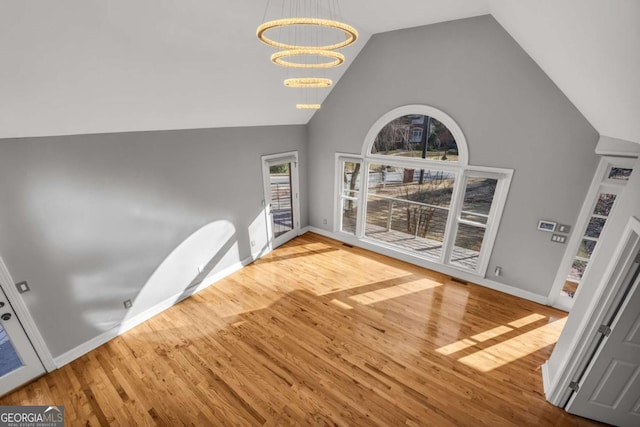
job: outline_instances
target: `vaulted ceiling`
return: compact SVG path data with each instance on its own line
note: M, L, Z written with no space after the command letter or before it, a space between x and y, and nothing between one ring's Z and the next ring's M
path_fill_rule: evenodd
M0 138L168 129L291 124L307 124L314 112L296 110L297 93L282 86L283 70L269 63L270 48L256 41L255 30L262 20L267 0L57 0L0 0ZM337 81L372 34L486 14L491 14L529 54L601 134L640 143L640 2L631 0L395 0L341 0L342 19L360 30L361 40L345 50L348 64L328 74Z

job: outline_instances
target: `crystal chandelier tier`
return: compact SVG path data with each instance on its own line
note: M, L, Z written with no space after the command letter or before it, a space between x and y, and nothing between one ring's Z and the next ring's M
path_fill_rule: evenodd
M270 56L272 63L290 69L304 70L308 73L317 73L342 65L346 59L344 54L336 51L354 44L358 39L358 31L352 26L341 21L341 14L338 0L268 0L262 24L257 27L256 36L262 43L279 50ZM286 78L283 86L300 89L306 101L295 105L299 109L320 109L320 102L310 100L309 92L331 87L333 83L331 79L317 75Z

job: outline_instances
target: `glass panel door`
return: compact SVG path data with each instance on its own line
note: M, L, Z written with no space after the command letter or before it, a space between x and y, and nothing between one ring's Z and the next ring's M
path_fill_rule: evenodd
M271 209L273 233L273 237L277 238L294 229L294 219L291 180L291 162L285 162L269 166L270 195L271 197Z
M16 316L3 291L0 288L0 395L5 393L44 373L44 368Z
M0 377L1 377L23 366L22 362L19 357L4 328L0 324Z
M263 167L265 191L265 204L269 218L268 223L271 248L276 247L298 235L299 227L299 213L297 159L297 153L291 153L287 155L263 156Z

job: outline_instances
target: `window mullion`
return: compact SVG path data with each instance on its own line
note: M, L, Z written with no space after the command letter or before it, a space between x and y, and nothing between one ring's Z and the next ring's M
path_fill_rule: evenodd
M444 265L450 263L452 249L454 245L454 239L457 232L458 224L457 220L462 206L462 198L464 194L465 181L466 175L464 170L456 173L455 178L454 188L451 201L452 200L445 230L443 241L443 250L441 256L441 261Z
M365 234L365 222L367 206L368 195L369 179L369 168L370 162L366 159L362 161L361 168L361 188L359 195L360 199L358 203L359 207L357 215L356 230L356 238L361 239Z

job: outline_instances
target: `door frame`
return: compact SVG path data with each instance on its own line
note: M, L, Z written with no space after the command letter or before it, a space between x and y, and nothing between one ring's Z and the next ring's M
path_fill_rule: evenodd
M299 188L299 175L298 170L299 168L298 151L285 152L261 156L263 176L264 204L268 239L268 247L269 251L300 235L300 211ZM290 170L291 180L291 189L293 221L293 229L278 238L274 238L273 233L272 218L270 214L270 196L271 192L269 179L270 173L269 166L272 164L277 164L280 159L283 163L290 160L293 164Z
M570 312L580 287L573 298L561 295L570 269L584 236L584 231L587 226L597 201L597 197L603 187L617 188L621 190L625 184L607 182L606 177L612 167L627 167L632 168L637 158L625 157L602 156L596 169L586 196L584 200L579 214L570 236L552 287L548 295L549 306L565 311ZM582 282L588 277L591 262L589 263L583 275ZM609 218L615 210L619 199L617 197L609 214ZM591 259L595 258L598 250L597 244ZM601 233L606 231L606 224Z
M578 388L571 396L565 408L567 412L588 418L592 418L607 423L617 423L620 415L617 408L613 408L606 414L601 413L601 408L593 408L589 402L600 388L601 381L609 370L613 357L606 357L607 350L611 351L614 345L611 340L616 340L618 345L624 345L623 341L628 338L630 333L637 324L638 319L636 306L630 306L633 297L637 304L637 299L640 295L640 246L636 245L633 258L632 267L627 273L616 297L602 324L609 326L609 333L603 334L592 352L587 365L579 374ZM623 317L631 315L631 325L621 325ZM623 393L627 393L630 389L627 382L624 389ZM618 352L619 356L625 352Z
M632 216L628 221L619 243L606 269L603 279L599 284L586 313L582 320L572 343L570 355L565 356L558 380L552 384L546 393L548 402L564 408L573 393L570 383L577 382L597 347L599 335L598 328L613 314L614 304L618 301L622 287L640 249L640 220Z
M35 351L47 372L51 372L57 368L52 355L41 334L24 301L14 285L15 283L4 262L0 255L0 283L5 294L11 305L16 316L19 320Z

